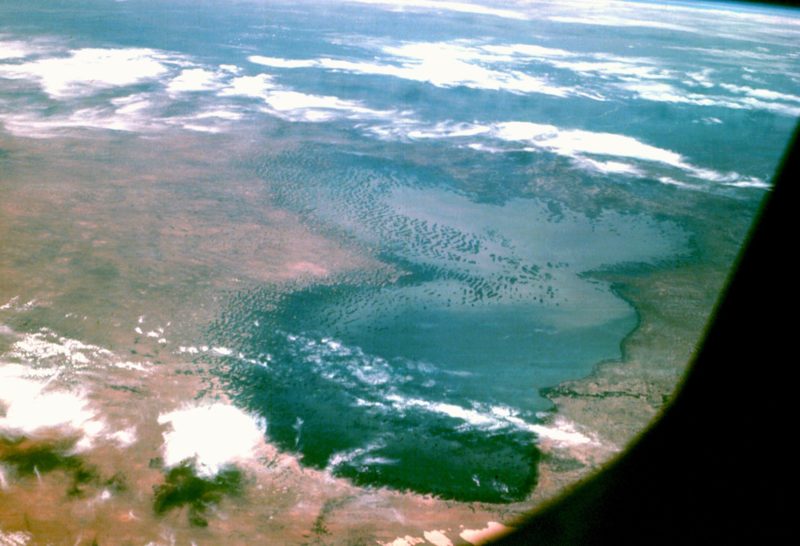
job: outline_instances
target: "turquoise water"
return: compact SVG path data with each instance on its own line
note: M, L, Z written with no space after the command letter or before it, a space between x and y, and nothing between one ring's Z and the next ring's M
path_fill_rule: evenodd
M263 290L244 296L220 325L214 341L241 353L226 377L231 388L249 407L267 411L270 437L288 449L300 452L304 462L371 485L385 484L469 500L506 501L523 497L535 479L534 426L538 413L553 408L538 392L542 388L587 375L597 362L621 357L620 342L638 322L634 309L603 284L585 273L622 264L653 264L678 258L689 250L687 233L676 224L644 214L609 210L591 218L545 200L518 197L486 202L460 188L465 184L441 172L400 160L382 160L344 153L334 147L312 147L304 152L280 155L261 168L271 179L283 181L278 191L282 205L309 214L314 225L351 243L370 248L398 274L374 279L344 279L334 284L315 285L285 294Z
M606 270L651 271L705 258L696 241L723 223L727 212L754 214L800 111L797 19L789 12L758 9L753 23L716 4L671 12L637 4L575 11L549 2L534 6L481 4L482 9L373 5L360 2L128 2L26 2L26 10L0 5L0 121L10 138L97 138L123 134L153 139L205 134L248 135L248 156L231 160L265 202L225 202L234 213L256 217L269 204L298 214L308 229L381 265L377 268L311 281L299 275L292 283L251 283L237 292L214 295L223 308L202 339L187 342L228 347L230 355L212 359L214 371L237 403L267 418L269 439L307 464L367 485L395 487L466 500L507 501L523 498L537 481L537 426L552 407L539 390L585 376L600 362L621 357L620 343L637 326L637 312L598 275ZM218 189L245 184L228 172L207 174ZM163 283L167 287L182 264L163 252ZM186 196L203 191L187 182Z

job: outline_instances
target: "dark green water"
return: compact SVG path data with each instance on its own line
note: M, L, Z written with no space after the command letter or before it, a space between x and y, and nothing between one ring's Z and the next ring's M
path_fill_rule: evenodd
M371 250L396 273L343 280L286 292L265 288L241 294L215 329L213 341L241 355L230 359L226 380L240 402L269 416L269 436L284 448L301 454L303 462L370 485L386 485L468 500L505 501L522 498L536 480L536 413L552 409L538 389L587 375L597 362L620 357L620 341L636 326L635 310L586 272L604 267L673 260L687 251L687 234L673 222L657 220L647 214L605 212L593 218L530 196L484 201L443 169L426 169L409 162L348 154L326 147L311 147L304 153L271 157L263 175L282 182L278 193L284 206L309 213L311 223L332 236Z

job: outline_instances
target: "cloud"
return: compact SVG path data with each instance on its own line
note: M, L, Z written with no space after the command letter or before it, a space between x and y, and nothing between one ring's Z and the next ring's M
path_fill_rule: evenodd
M202 476L211 477L227 466L237 461L252 459L265 434L265 424L263 420L252 416L232 406L220 403L216 403L209 405L199 405L187 407L159 415L158 424L167 425L170 429L163 433L164 442L163 449L165 465L169 467L177 466L188 459L194 461L197 473Z
M737 65L741 65L743 60L752 61L763 61L770 64L787 60L784 55L769 52L766 48L742 49L727 48L723 49L717 48L710 48L683 46L668 46L668 49L679 51L687 51L693 53L699 53L720 60L729 61Z
M210 91L218 89L222 86L222 75L216 72L201 68L187 68L169 82L166 87L167 91L172 94L191 92L195 92Z
M562 23L588 25L620 27L631 27L652 28L685 32L698 32L696 28L683 25L648 19L637 19L619 16L590 14L585 16L551 16L547 18L551 21Z
M573 61L553 60L548 63L558 68L566 69L580 74L598 76L607 79L611 77L619 77L643 79L669 79L675 77L675 73L648 62L635 59L616 58L612 57L608 60L602 61L592 60L577 60Z
M5 407L4 415L0 416L0 434L15 436L35 436L55 429L70 434L77 432L82 436L76 446L79 450L92 447L93 443L106 429L105 423L96 417L95 412L90 409L88 399L80 393L55 390L47 388L49 381L43 381L31 376L31 371L28 367L16 364L0 365L0 402Z
M99 90L133 85L156 80L169 72L169 64L179 63L181 59L150 49L140 48L108 49L86 48L72 51L67 57L51 57L19 64L8 64L0 65L0 76L7 78L32 80L40 85L44 92L54 99L61 99L92 94Z
M279 82L278 77L286 70L318 70L399 78L445 88L460 86L524 95L541 94L562 98L579 97L604 101L642 100L743 110L763 110L786 116L800 116L800 96L766 88L714 82L712 69L676 69L661 60L596 52L577 52L531 43L482 43L473 39L444 42L385 42L353 39L344 45L369 48L377 53L370 58L340 59L329 57L298 59L253 55L248 58L251 63L270 68L270 73L247 75L236 65L205 66L179 54L144 48L80 49L57 55L52 52L37 60L0 63L0 76L26 80L40 86L50 98L63 102L58 109L20 99L3 105L2 120L6 130L14 134L33 137L52 137L78 128L149 133L174 127L201 132L221 132L249 113L264 113L292 122L326 122L349 119L365 132L383 139L471 138L468 147L498 151L486 141L519 142L526 150L541 149L573 158L577 166L600 173L641 176L643 166L619 159L658 163L682 170L687 176L729 184L764 184L758 180L694 167L661 150L659 160L634 154L653 154L655 147L630 142L622 135L602 134L603 146L586 131L557 129L526 122L467 123L423 122L407 110L371 108L365 101L304 92ZM537 73L537 63L580 75L579 83L564 87ZM168 108L178 99L185 114L176 115ZM512 138L514 131L533 131L531 138ZM25 45L15 40L10 51L23 54ZM131 93L127 86L150 84ZM254 99L258 105L243 103L242 98Z
M0 115L5 129L15 135L36 138L49 138L65 134L74 129L91 129L133 132L150 132L176 127L199 132L219 132L243 117L242 108L219 101L211 107L206 106L189 113L177 116L168 114L168 107L177 98L192 100L191 95L214 93L217 98L247 97L259 99L263 106L258 110L290 121L319 122L340 119L363 120L395 117L403 114L393 110L379 110L370 108L361 102L327 95L306 94L277 84L271 75L240 76L241 69L234 65L222 65L216 68L200 66L180 55L149 49L79 49L62 56L50 55L42 59L18 64L0 64L0 77L27 80L40 86L50 98L69 104L74 99L82 99L81 107L61 108L52 113L43 105L19 102L19 108L8 105ZM123 88L142 83L151 83L149 90L111 98L104 98L97 94L104 90Z
M575 160L579 165L603 174L616 174L640 177L645 176L645 172L631 164L615 161L599 161L587 158L579 158Z
M560 129L551 125L522 122L506 122L495 124L489 132L494 136L502 140L524 142L538 148L548 149L561 155L572 156L580 154L588 154L632 158L680 167L684 165L682 156L675 152L649 145L628 136L610 133L602 133L573 129Z
M220 96L239 96L259 99L265 104L263 111L290 121L321 122L344 118L357 120L376 119L374 118L386 119L398 117L403 114L393 110L378 110L369 108L359 101L343 99L333 96L309 94L299 92L277 85L271 76L266 74L261 74L254 76L243 76L235 78L220 92Z
M442 0L350 0L350 2L357 3L374 5L395 11L410 9L440 11L450 11L460 13L467 13L513 19L523 20L528 18L524 13L517 11L487 6L476 3L459 2Z
M380 48L385 58L381 61L351 61L328 58L294 60L254 55L248 58L253 63L276 68L314 68L358 74L389 76L414 81L425 82L438 87L451 87L462 86L477 89L506 91L518 94L537 93L561 97L577 94L572 89L551 84L546 78L534 76L519 70L498 67L488 68L486 64L503 59L495 52L474 47L464 43L426 42L414 42L395 45L385 45Z
M740 110L765 110L781 115L793 117L800 117L800 105L788 104L771 100L761 100L765 98L778 98L788 101L795 101L798 97L794 95L761 89L755 89L722 83L718 87L734 92L747 94L745 97L713 94L704 94L686 91L668 83L658 82L633 81L619 84L620 87L633 93L635 97L650 101L718 107Z
M120 100L115 100L109 105L77 109L67 114L45 115L37 111L30 111L3 115L2 120L5 129L12 134L30 138L49 138L59 136L75 129L91 129L133 132L150 132L168 127L168 123L153 116L149 110L153 106L147 98L142 95L133 95L134 98L124 97Z
M557 419L552 425L532 424L527 422L520 417L517 411L506 406L494 406L465 408L458 405L415 398L410 398L394 394L386 395L386 399L396 410L403 411L414 409L447 416L456 420L463 421L465 427L491 431L509 427L536 434L540 438L549 440L558 445L562 446L588 444L599 445L597 438L593 435L589 436L578 431L573 424L565 419Z
M774 90L753 88L748 86L740 86L723 83L719 86L733 93L744 94L750 97L772 101L777 100L791 102L800 102L800 96L792 94L773 91Z
M593 132L576 129L560 129L554 126L524 122L506 122L493 125L489 133L502 140L524 142L533 148L543 149L564 156L579 159L579 163L586 160L583 156L588 155L624 158L659 164L675 168L694 178L736 186L749 187L767 187L768 185L758 178L745 176L735 172L721 173L712 169L701 168L690 163L679 153L647 144L629 136L610 133ZM602 167L609 168L608 164L590 162L589 165L594 168Z
M256 55L248 57L248 60L253 63L265 66L279 68L306 68L322 66L321 60L295 60Z
M470 123L440 122L435 124L414 123L407 120L398 123L368 127L368 131L382 139L450 139L471 140L465 146L476 150L497 153L508 151L545 151L572 159L576 166L601 173L634 176L648 176L643 168L646 164L680 170L685 176L712 182L741 187L769 187L763 180L734 172L726 173L693 165L680 153L648 144L629 136L620 134L561 128L552 125L521 121L513 121L482 124ZM522 145L508 150L488 145L483 142L474 142L475 137ZM629 161L621 162L616 159L624 159Z
M0 41L0 59L14 59L26 57L27 55L31 53L31 49L26 43L19 41Z
M264 98L272 90L276 88L273 78L267 74L259 74L255 76L243 76L235 78L219 93L222 96L239 96L255 98Z
M576 53L561 49L555 48L550 48L534 44L525 44L515 43L513 44L492 44L480 46L483 51L494 56L495 60L504 60L509 61L513 60L517 57L523 57L543 59L555 58L574 57L578 55Z
M630 158L661 163L682 168L685 164L681 155L675 152L649 145L628 136L610 133L601 133L575 129L561 129L552 125L518 121L487 124L452 123L443 122L428 127L410 128L405 131L404 136L414 139L435 138L454 138L485 135L502 141L523 143L536 148L545 149L563 155L573 157L578 155L587 154Z
M414 43L384 47L383 52L401 60L401 65L394 75L408 79L427 82L440 87L464 86L478 89L501 90L517 93L538 93L562 97L573 94L570 89L550 84L545 78L533 76L519 70L488 68L481 62L496 60L487 57L477 48L447 43Z

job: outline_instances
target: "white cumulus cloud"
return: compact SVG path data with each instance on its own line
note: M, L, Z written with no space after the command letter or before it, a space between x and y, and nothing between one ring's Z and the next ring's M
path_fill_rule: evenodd
M160 415L157 422L169 428L163 433L164 443L163 449L165 465L172 467L188 460L194 461L197 474L208 477L213 476L226 466L242 460L252 459L259 444L263 441L264 429L263 422L233 406L221 403L214 404L191 406Z

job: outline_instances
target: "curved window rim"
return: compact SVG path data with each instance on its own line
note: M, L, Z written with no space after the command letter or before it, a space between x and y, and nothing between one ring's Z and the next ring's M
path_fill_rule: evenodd
M684 544L728 538L739 540L796 537L796 514L790 512L792 489L788 482L796 472L790 467L790 449L783 442L797 425L789 420L794 413L790 379L794 337L791 303L797 299L791 283L800 281L791 263L793 245L788 237L797 232L796 189L800 151L800 127L798 123L767 196L752 227L695 355L668 408L620 455L596 472L518 522L508 522L513 530L491 544L602 544L609 543Z

